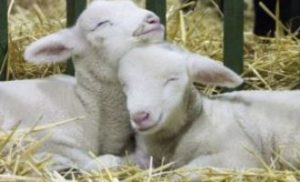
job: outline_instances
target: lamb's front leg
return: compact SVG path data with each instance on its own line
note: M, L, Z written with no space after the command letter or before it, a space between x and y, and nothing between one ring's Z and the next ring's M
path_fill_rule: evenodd
M136 144L134 150L134 151L125 156L120 156L108 154L102 155L97 157L85 165L84 170L92 170L96 169L100 170L102 169L116 167L124 165L129 164L137 165L143 169L147 169L150 165L150 156L145 152L143 142L141 142L137 136L135 136L135 140Z
M111 168L120 166L126 164L127 160L123 157L110 154L106 154L97 157L89 161L83 168L83 170L89 171L94 170L99 170Z
M218 153L207 155L202 155L197 157L191 161L187 164L180 168L186 172L186 178L190 181L198 181L202 179L203 177L199 169L204 168L214 167L219 168L223 168L236 170L240 170L250 168L254 168L261 167L262 165L258 159L254 156L245 150L246 151L239 151L241 152L235 151L230 151Z
M51 160L49 166L48 164L48 169L58 171L72 168L77 169L83 168L87 162L88 164L88 161L92 161L92 157L90 157L88 153L80 149L61 145L57 145L56 148L61 150L57 151L51 151L47 150L39 152L35 154L35 158L39 159L43 159L46 156L50 154L51 156Z
M150 157L145 153L137 148L135 151L127 156L119 156L108 154L99 156L88 163L84 168L84 170L91 170L96 169L100 170L102 169L116 167L128 164L133 164L138 166L142 168L143 169L147 169L150 165Z

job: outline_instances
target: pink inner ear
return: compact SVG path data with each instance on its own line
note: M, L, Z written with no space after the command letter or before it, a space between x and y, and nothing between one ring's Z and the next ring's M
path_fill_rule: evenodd
M226 82L231 81L231 78L227 76L229 75L223 74L223 72L198 72L196 76L200 80L205 84L213 84Z
M69 50L69 49L62 45L51 45L53 46L43 48L39 50L39 51L35 53L36 56L45 54L50 55L57 55L62 54L62 52Z

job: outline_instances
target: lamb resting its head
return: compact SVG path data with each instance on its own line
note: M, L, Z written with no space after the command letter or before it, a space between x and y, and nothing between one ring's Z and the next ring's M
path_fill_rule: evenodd
M193 82L226 87L235 87L242 83L242 79L229 69L205 57L189 53L167 44L157 44L133 49L124 56L120 62L119 77L127 97L127 105L130 115L131 124L137 132L137 149L132 159L140 165L147 161L147 157L138 157L147 155L153 157L154 166L160 165L162 160L166 162L175 162L175 167L191 168L212 166L216 167L241 169L262 166L261 161L257 160L257 155L267 163L275 165L272 155L277 155L285 160L277 161L281 167L290 167L285 164L291 164L296 167L300 166L299 159L299 101L300 91L243 91L217 95L209 98L197 92L193 86Z
M189 96L192 91L192 86L193 82L198 82L206 84L230 87L234 87L242 83L242 79L229 69L205 57L185 52L169 45L152 45L140 48L135 48L123 57L120 63L119 72L119 77L127 97L127 106L130 114L131 124L141 135L165 134L166 128L173 134L179 130L184 123L188 108L187 104Z
M30 45L25 52L25 59L30 62L38 64L44 64L61 62L72 58L75 68L76 83L74 87L75 98L80 102L77 104L84 108L87 123L82 124L81 132L86 131L87 126L94 122L98 124L93 128L98 133L93 133L93 137L84 136L86 140L92 141L93 144L98 143L94 147L99 150L93 152L97 155L109 153L118 155L123 154L132 133L128 120L128 113L125 106L125 98L121 89L117 76L117 68L120 57L133 47L143 44L162 41L164 36L164 31L159 19L155 14L149 11L138 7L131 0L98 0L92 2L83 13L79 17L75 26L61 30L38 40ZM65 133L66 136L74 136L71 130ZM71 108L64 108L66 112ZM61 143L64 145L69 146L69 144ZM75 135L81 136L79 133Z
M118 58L126 51L135 45L142 42L149 42L162 41L164 33L163 28L158 17L153 13L144 9L137 7L134 3L129 0L115 0L111 1L103 0L99 0L91 3L86 10L82 13L74 27L65 29L45 37L35 42L26 49L25 55L25 59L31 62L40 64L47 63L52 63L64 61L72 57L75 58L75 68L79 63L76 63L84 57L89 57L94 54L110 58L110 60L107 64L115 65ZM93 60L86 60L88 65ZM96 65L100 67L104 65Z

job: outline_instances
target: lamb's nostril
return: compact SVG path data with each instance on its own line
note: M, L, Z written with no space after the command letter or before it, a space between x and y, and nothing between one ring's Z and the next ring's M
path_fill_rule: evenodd
M147 23L152 24L160 24L160 19L158 18L154 18L147 21L149 22Z
M142 111L140 112L138 112L132 115L132 118L133 122L137 123L135 124L140 124L147 120L149 117L149 113Z
M160 19L157 17L153 15L148 15L146 18L146 22L149 24L160 24Z
M158 24L159 22L159 20L155 19L153 19L147 22L150 24Z

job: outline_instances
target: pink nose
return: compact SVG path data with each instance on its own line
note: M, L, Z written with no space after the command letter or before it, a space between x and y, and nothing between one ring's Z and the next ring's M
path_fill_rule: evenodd
M149 24L160 24L160 19L156 16L151 14L147 16L145 21Z
M138 125L142 124L144 122L148 119L149 119L149 113L142 111L138 112L136 112L136 113L132 115L132 118L133 122L137 124Z

